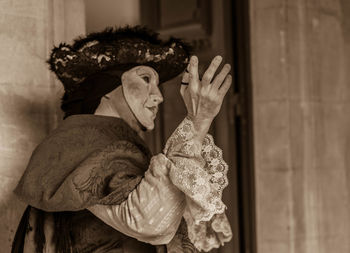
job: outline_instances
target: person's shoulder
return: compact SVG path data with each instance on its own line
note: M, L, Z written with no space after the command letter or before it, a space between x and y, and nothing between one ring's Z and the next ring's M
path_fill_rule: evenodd
M149 151L145 143L135 130L130 127L123 119L114 117L86 114L79 115L72 115L63 120L56 129L51 132L39 146L53 147L54 146L63 149L74 147L88 147L92 146L96 148L100 148L110 144L120 142L124 143L128 142L140 148L144 152L148 153Z
M81 138L87 139L89 137L93 137L102 138L104 137L111 138L114 140L127 138L136 134L129 126L125 121L119 118L113 117L104 116L87 114L81 114L77 115L73 115L68 117L60 123L58 127L52 131L48 137L48 139L55 138L60 138L65 135L74 139Z
M108 150L107 147L114 149L117 147L130 150L136 153L140 153L144 154L148 157L151 153L144 142L132 128L123 120L119 118L94 115L75 115L67 118L40 143L33 152L32 159L36 160L35 158L50 160L53 156L58 155L66 160L64 157L70 157L68 160L77 160L82 159L92 153L102 150Z
M60 123L60 124L57 129L60 130L64 130L76 128L96 128L101 129L112 126L119 126L125 128L130 128L123 119L114 117L89 114L80 114L76 115L73 115L68 117Z

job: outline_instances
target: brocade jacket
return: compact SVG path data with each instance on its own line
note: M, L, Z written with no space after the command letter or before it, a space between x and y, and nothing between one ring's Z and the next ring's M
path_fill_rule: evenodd
M220 246L231 238L231 230L224 213L225 207L221 200L222 189L227 185L227 165L222 159L222 151L214 145L211 137L207 136L203 143L195 143L192 123L187 119L182 122L168 141L163 153L153 157L143 141L122 119L111 117L91 115L75 115L69 117L36 148L24 173L15 191L18 197L28 205L17 231L13 245L13 252L73 252L80 253L95 252L108 253L166 252L195 252Z

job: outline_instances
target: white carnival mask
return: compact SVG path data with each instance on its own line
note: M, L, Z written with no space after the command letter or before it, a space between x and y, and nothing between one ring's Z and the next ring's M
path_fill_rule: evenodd
M148 130L152 130L154 127L154 121L156 117L158 110L158 105L163 101L163 97L158 87L159 82L159 78L157 72L152 68L148 66L137 66L123 73L121 78L123 91L125 99L129 106L131 110L139 122Z

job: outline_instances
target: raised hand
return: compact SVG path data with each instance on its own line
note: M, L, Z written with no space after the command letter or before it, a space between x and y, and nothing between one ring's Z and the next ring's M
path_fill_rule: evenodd
M215 56L210 65L203 75L202 80L199 79L198 68L198 59L196 56L192 56L187 69L189 73L185 73L183 77L180 92L184 100L187 110L188 116L192 121L199 135L204 138L205 135L209 128L212 121L219 112L225 95L229 89L232 82L232 78L229 72L231 68L229 64L225 64L219 74L214 78L213 78L222 61L222 56Z

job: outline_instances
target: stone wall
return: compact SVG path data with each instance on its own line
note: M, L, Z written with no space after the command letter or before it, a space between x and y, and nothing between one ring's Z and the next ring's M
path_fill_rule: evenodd
M255 144L257 243L259 253L346 253L350 252L350 113L350 2L346 0L313 0L309 1L299 0L271 0L267 1L251 0L251 31Z
M83 0L67 0L63 1L45 0L1 0L0 6L0 147L0 237L1 252L10 252L10 246L20 218L26 205L16 199L12 192L22 173L34 148L57 124L61 117L58 111L60 98L62 91L61 86L49 71L45 62L53 45L65 40L69 41L73 37L85 33L85 16Z
M86 25L87 33L93 32L97 32L101 31L107 27L118 27L128 25L132 26L140 24L140 0L97 0L85 0L86 12Z

